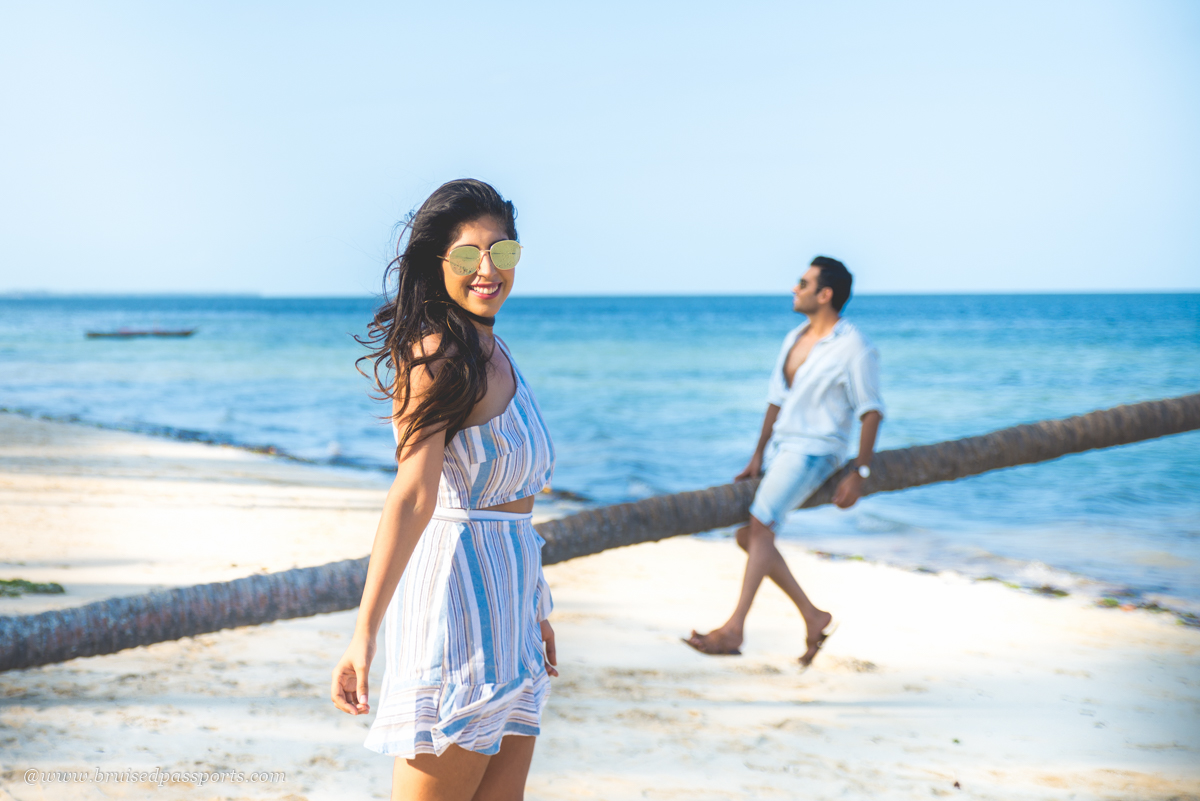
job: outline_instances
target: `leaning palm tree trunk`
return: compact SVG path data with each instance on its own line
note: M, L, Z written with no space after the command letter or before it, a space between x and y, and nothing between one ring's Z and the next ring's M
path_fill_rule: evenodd
M254 576L236 580L192 586L100 601L78 607L23 616L0 616L0 671L65 661L72 658L112 653L129 648L235 627L345 610L357 605L362 593L368 557Z
M1170 399L1126 405L1068 418L1015 426L988 434L935 444L881 452L872 458L871 477L864 482L862 495L898 490L958 479L997 469L1052 460L1071 453L1125 444L1200 429L1200 393ZM539 525L538 532L545 540L543 564L550 564L612 548L744 523L758 483L757 479L697 491L653 497L641 501L593 509ZM850 468L848 464L834 474L802 504L802 509L830 503L835 489Z
M235 627L355 608L361 600L367 557L319 566L97 602L72 609L18 617L0 616L0 671L47 664ZM1017 426L980 436L878 453L872 463L872 475L863 486L863 494L891 491L957 479L997 469L1051 460L1068 454L1166 436L1200 428L1200 393L1171 399L1122 406L1069 418ZM543 564L550 564L616 547L730 526L746 521L757 480L598 508L541 524L536 528L544 539ZM848 470L846 466L831 477L802 506L811 507L830 502L835 487Z

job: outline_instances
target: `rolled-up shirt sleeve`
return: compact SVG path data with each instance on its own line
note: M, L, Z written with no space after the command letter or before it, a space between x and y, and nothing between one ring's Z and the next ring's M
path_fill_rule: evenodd
M847 389L850 402L854 410L854 415L857 420L870 411L877 411L882 417L887 415L880 388L879 352L874 348L869 348L851 364L848 372Z

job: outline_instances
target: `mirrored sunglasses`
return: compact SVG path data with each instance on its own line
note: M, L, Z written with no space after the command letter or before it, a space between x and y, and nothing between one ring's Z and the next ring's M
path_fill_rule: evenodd
M462 246L454 248L447 257L441 258L449 263L454 273L461 276L469 275L478 271L484 254L489 254L495 267L502 270L511 270L516 266L520 259L523 248L516 240L503 240L493 244L488 250L481 250L474 246Z

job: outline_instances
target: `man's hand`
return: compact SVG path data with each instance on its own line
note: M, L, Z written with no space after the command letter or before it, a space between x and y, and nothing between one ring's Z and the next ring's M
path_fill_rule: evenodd
M735 483L762 476L762 466L765 450L772 435L774 424L781 408L773 404L768 404L763 423L758 443L753 456L746 468L734 478Z
M743 481L761 476L761 471L763 456L761 453L756 452L745 469L734 478L735 482Z
M835 505L844 509L852 507L857 501L861 495L863 479L853 468L850 473L840 481L832 499Z

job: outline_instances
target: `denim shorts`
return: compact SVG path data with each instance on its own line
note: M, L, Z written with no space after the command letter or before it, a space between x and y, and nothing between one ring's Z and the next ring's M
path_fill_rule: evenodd
M751 515L769 528L774 529L784 518L789 511L798 507L843 463L839 454L816 455L790 451L773 445L768 447L766 470L749 510Z

